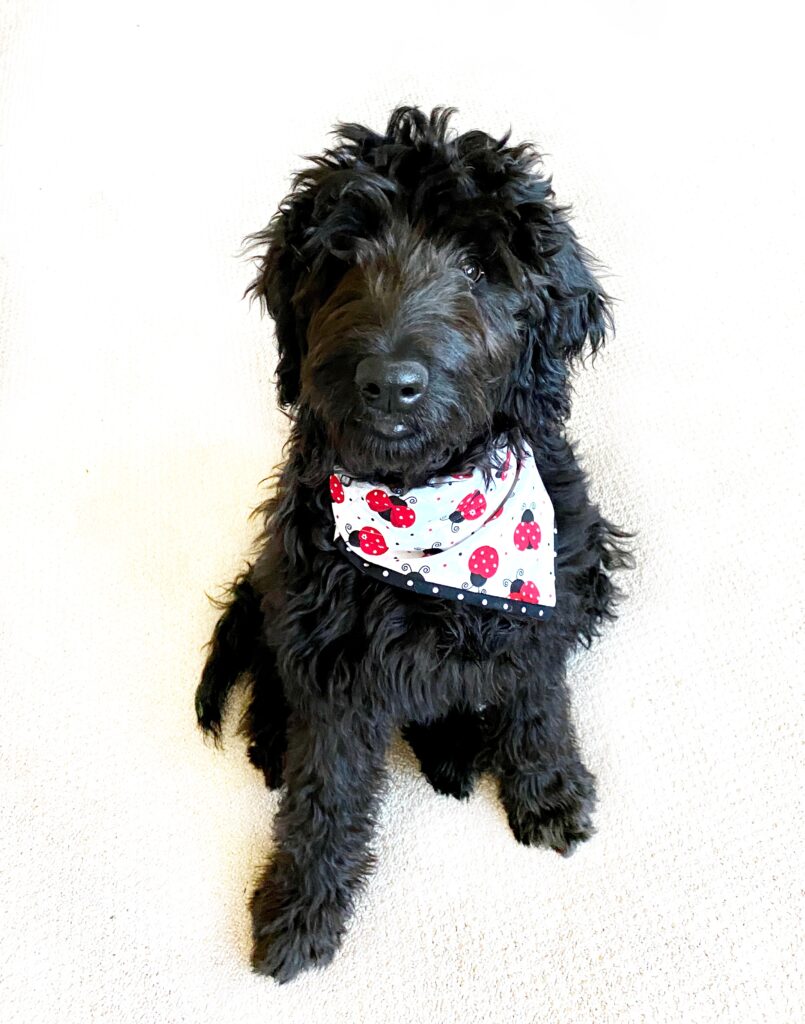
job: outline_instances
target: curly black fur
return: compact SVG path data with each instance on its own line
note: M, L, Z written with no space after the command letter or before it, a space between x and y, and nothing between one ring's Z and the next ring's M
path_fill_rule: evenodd
M565 431L573 363L601 346L610 327L609 304L532 148L475 131L456 136L449 129L450 110L396 109L382 135L354 123L338 127L338 142L298 175L274 219L251 240L259 249L259 273L251 287L276 322L279 398L291 413L291 436L274 495L259 509L264 525L259 558L234 585L215 633L196 700L199 724L218 738L227 693L240 676L249 678L252 696L240 727L249 739L249 756L272 788L285 784L275 827L276 848L252 897L255 970L285 981L310 964L327 964L339 945L357 891L371 867L370 843L389 739L401 727L436 791L466 798L480 771L493 771L516 839L567 853L592 834L593 779L580 760L570 716L564 665L577 643L588 644L613 612L617 594L610 573L629 562L624 533L612 526L589 500L586 481ZM530 446L554 506L557 527L556 608L550 621L523 621L498 612L403 592L364 576L335 549L327 479L336 463L357 477L407 486L464 464L486 465L499 433ZM427 398L406 418L404 435L392 438L378 428L355 385L356 365L371 353L397 351L400 345L429 369Z

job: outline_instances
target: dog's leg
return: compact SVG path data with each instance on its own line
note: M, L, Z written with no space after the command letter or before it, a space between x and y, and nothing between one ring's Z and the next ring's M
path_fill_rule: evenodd
M580 760L569 712L569 700L562 666L547 671L541 682L521 686L507 704L492 709L493 731L491 735L493 766L499 776L500 795L515 837L524 844L547 846L566 856L594 833L591 816L595 803L594 778Z
M273 790L282 786L286 741L288 710L273 651L261 646L251 668L252 683L250 700L240 722L239 733L248 739L248 758L254 766L263 772L267 787Z
M402 736L409 743L421 766L423 773L436 791L460 799L465 799L471 794L478 776L478 757L483 745L483 733L480 713L471 709L458 707L450 710L446 716L428 723L409 722L402 730Z
M249 670L259 644L263 621L259 597L252 584L249 573L244 573L236 579L229 589L229 600L216 602L223 612L215 627L209 646L209 653L195 697L195 708L199 726L207 734L211 735L216 743L220 743L222 718L229 692L241 676Z
M331 703L307 708L304 716L290 715L285 779L287 787L275 822L276 854L266 867L251 900L254 945L252 960L254 970L285 982L310 965L328 964L341 941L357 890L373 865L368 845L374 826L374 814L384 771L384 758L391 730L389 723L368 719L365 710L335 708Z

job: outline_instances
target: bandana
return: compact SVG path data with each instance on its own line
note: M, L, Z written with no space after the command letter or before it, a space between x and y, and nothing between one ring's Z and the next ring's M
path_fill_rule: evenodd
M554 511L530 449L524 447L521 459L507 445L498 450L497 469L485 473L480 469L431 479L426 485L405 491L356 480L336 468L329 481L337 548L364 573L383 582L424 595L455 600L517 615L548 619L556 603L554 568Z

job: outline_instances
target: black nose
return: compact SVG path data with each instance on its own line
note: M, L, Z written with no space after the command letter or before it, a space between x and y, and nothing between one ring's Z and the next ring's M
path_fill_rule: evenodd
M428 379L428 372L425 366L415 361L409 360L401 361L382 356L365 357L359 364L355 374L355 382L367 406L384 413L402 412L412 409L421 399L427 387Z

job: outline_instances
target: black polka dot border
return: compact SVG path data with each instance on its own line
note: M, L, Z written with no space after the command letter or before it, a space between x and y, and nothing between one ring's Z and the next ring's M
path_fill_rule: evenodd
M384 583L427 596L457 601L476 606L499 611L518 617L523 616L545 621L550 618L554 610L552 606L518 602L510 596L497 596L471 590L463 590L440 584L436 585L418 573L401 573L367 562L348 547L340 536L336 541L336 546L343 556L360 570L364 574Z

